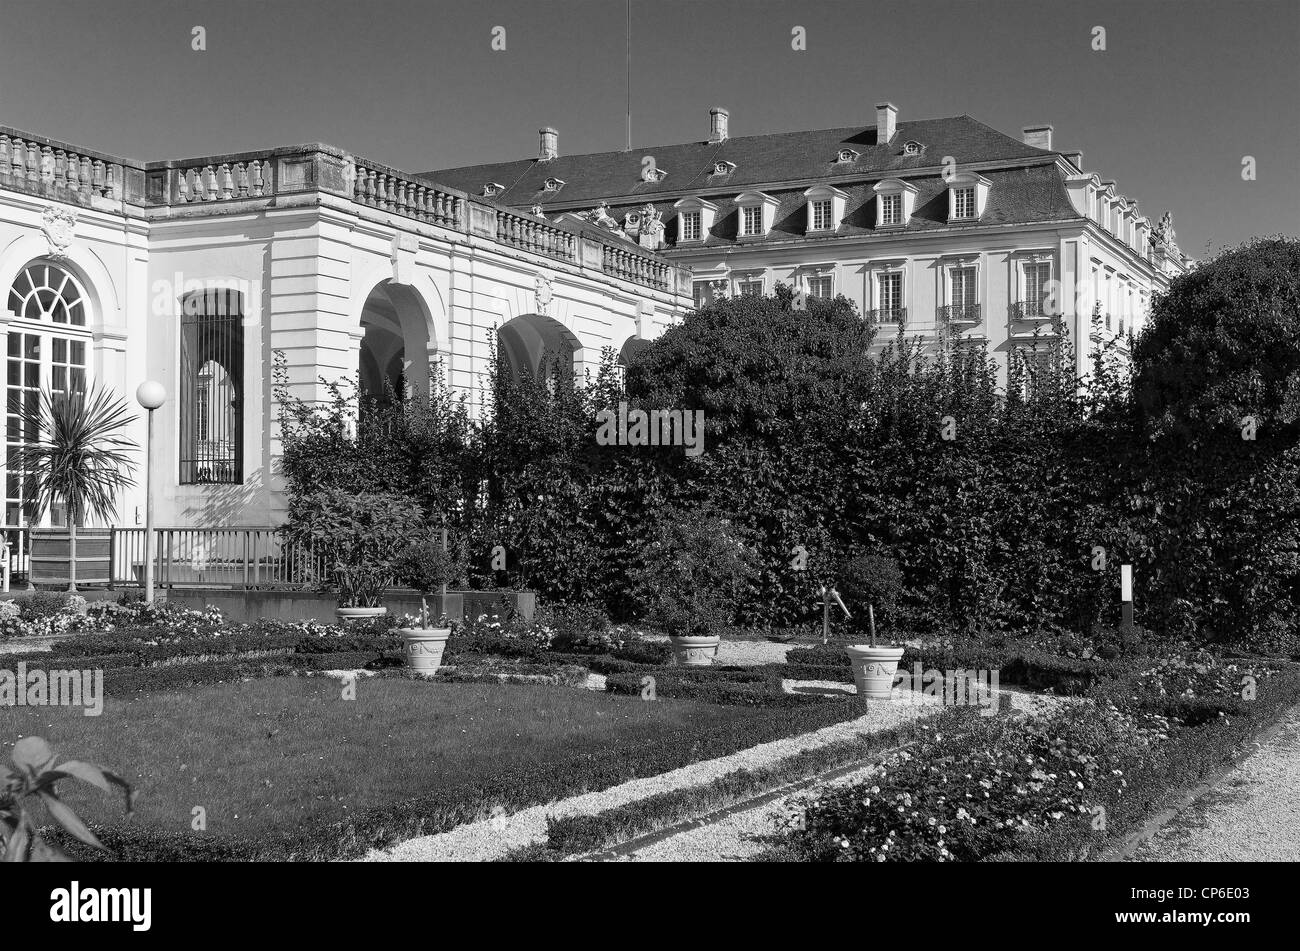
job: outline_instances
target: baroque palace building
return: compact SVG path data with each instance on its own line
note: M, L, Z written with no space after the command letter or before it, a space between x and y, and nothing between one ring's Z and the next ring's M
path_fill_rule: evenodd
M1026 127L1018 140L967 116L901 122L894 104L877 105L874 125L731 138L727 109L711 109L708 140L631 151L561 156L556 129L542 128L537 158L430 172L426 176L543 219L593 223L691 269L696 306L722 295L771 294L780 281L813 296L844 295L881 328L879 346L900 332L934 342L944 332L989 349L1004 376L1014 353L1032 365L1048 356L1042 343L1064 331L1073 339L1080 373L1087 367L1093 314L1119 343L1141 327L1152 298L1190 263L1179 251L1168 212L1155 225L1111 182L1083 169L1082 153L1055 150L1051 125Z
M515 372L541 369L546 353L569 358L576 374L596 368L605 347L629 355L691 309L722 294L771 293L779 280L815 296L845 295L884 330L935 340L943 329L989 348L1004 369L1015 352L1037 360L1037 343L1062 331L1086 342L1092 313L1116 336L1139 328L1153 295L1186 267L1167 213L1155 227L1111 183L1083 170L1081 153L1054 150L1051 126L1030 127L1016 140L967 117L899 122L895 106L884 103L873 126L731 138L726 109L711 110L709 140L626 152L561 156L555 129L543 129L537 158L412 175L332 146L318 144L145 163L0 126L0 316L7 343L6 436L0 463L34 434L21 420L42 389L65 393L97 381L128 400L146 378L163 382L170 398L155 415L154 494L160 526L277 525L285 509L277 478L277 371L294 397L324 400L331 382L356 379L364 391L425 391L434 371L479 409L493 344ZM5 524L60 523L61 512L34 513L30 480L5 466ZM119 525L141 524L142 478L119 507ZM144 419L129 434L143 446ZM1077 351L1082 370L1091 341Z
M6 436L3 453L6 526L61 523L62 512L34 512L31 480L6 465L12 450L38 435L22 419L44 389L61 394L99 382L134 405L134 390L146 378L164 383L169 399L155 414L153 481L157 523L162 526L268 526L282 522L285 502L277 484L277 360L289 393L310 400L327 398L329 382L351 379L375 394L390 384L416 393L427 389L431 370L479 409L493 343L516 371L540 368L548 352L570 356L575 373L597 367L603 348L622 349L631 338L652 339L691 307L690 271L625 237L580 220L555 223L323 144L145 163L0 125L0 326L6 338ZM120 503L118 525L143 524L143 474ZM146 422L140 417L128 433L143 448Z

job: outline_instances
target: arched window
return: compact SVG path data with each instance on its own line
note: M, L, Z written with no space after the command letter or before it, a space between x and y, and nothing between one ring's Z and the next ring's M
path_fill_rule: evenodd
M30 415L38 411L40 390L47 389L54 393L85 392L88 356L92 337L88 328L87 295L75 275L57 263L37 260L25 266L16 276L5 297L8 320L6 339L6 458L21 446L35 442L41 436ZM5 524L30 523L35 514L31 501L36 487L29 475L5 467ZM55 504L49 513L52 525L63 523L62 505Z
M222 288L209 288L186 296L182 303L180 406L180 483L185 484L242 484L243 402L243 304L240 292Z

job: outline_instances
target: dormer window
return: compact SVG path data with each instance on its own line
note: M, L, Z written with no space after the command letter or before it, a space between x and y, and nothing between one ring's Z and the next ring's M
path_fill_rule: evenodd
M850 148L843 148L839 150L836 162L839 164L845 164L855 162L858 158L860 153Z
M649 183L656 183L663 180L668 174L668 170L655 166L649 166L643 170L642 177L643 181Z
M501 184L494 182L489 182L483 184L481 193L482 197L491 198L496 196L505 188Z
M831 232L839 228L844 216L847 193L837 188L825 185L811 187L803 193L807 203L807 220L806 229L809 234L821 232Z
M677 244L702 243L707 238L716 219L717 204L693 197L680 200L673 205L678 214L678 225Z
M960 173L948 179L949 210L948 219L952 222L977 220L983 215L991 182L981 176L973 173Z
M899 179L887 179L876 184L873 189L877 197L877 213L876 226L883 228L905 226L912 215L917 188Z
M913 140L908 140L903 146L903 154L911 156L921 154L925 147L923 144Z
M739 220L738 237L742 239L762 237L766 235L772 226L775 208L780 204L779 200L761 192L753 191L740 194L734 201L739 210Z
M547 192L557 192L566 184L565 181L555 178L548 178L544 184L544 190Z
M723 160L715 163L711 174L715 176L719 176L728 175L737 167L735 163Z

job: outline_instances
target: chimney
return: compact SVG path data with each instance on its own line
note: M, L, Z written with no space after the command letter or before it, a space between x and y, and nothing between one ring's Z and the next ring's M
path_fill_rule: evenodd
M1049 125L1040 125L1036 126L1024 127L1022 131L1024 144L1036 148L1048 150L1052 150L1052 139L1053 127Z
M539 130L540 140L539 161L547 161L558 157L558 132L554 128L544 127Z
M710 110L710 144L718 144L728 139L728 125L729 113L727 109L722 107L715 107Z
M897 108L891 103L886 102L877 104L876 109L877 116L876 120L877 144L887 144L893 137L896 130Z

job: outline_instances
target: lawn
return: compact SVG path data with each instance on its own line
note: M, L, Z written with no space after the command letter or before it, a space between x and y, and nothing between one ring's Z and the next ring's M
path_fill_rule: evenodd
M190 833L194 808L205 809L208 833L239 838L344 820L405 800L448 793L449 805L466 801L465 791L474 787L490 791L476 801L486 815L492 809L491 791L503 791L519 778L570 760L578 773L582 764L675 737L678 743L760 717L764 711L675 700L644 701L634 697L550 687L440 684L388 678L360 679L354 700L343 700L341 682L326 678L280 677L108 701L101 717L85 717L78 708L0 708L0 736L6 746L23 735L43 735L61 757L87 760L115 770L139 790L134 825L162 832ZM121 804L95 791L63 784L69 802L91 822L119 824Z

